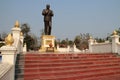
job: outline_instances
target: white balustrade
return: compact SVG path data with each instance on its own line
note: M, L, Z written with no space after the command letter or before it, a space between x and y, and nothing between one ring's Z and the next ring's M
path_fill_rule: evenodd
M16 80L14 79L15 77L15 65L17 54L20 54L18 53L23 52L23 36L20 35L21 29L19 27L18 21L17 24L16 23L14 28L12 28L12 33L14 41L15 42L11 45L6 45L1 47L0 49L2 56L2 62L0 64L0 80Z

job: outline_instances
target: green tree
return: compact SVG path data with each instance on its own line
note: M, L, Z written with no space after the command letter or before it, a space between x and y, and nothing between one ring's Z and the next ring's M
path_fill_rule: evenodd
M79 49L80 47L81 39L80 35L77 35L74 40L74 42L77 48Z
M120 36L120 29L119 27L116 31L119 36Z
M31 45L33 44L32 40L33 40L31 36L29 35L27 35L24 39L24 44L25 42L27 46L27 50L28 52L30 48L31 50Z
M70 45L72 47L74 44L75 43L71 40L69 40L68 45Z
M36 47L37 41L37 37L36 39L35 35L31 34L30 31L30 26L26 23L25 23L21 25L21 31L23 32L24 38L24 43L26 43L27 47L27 51L30 50L34 50Z
M37 49L39 45L38 46L38 41L36 36L34 34L30 33L29 35L31 36L31 42L32 40L31 49L36 50L37 50Z
M67 47L67 43L66 40L62 40L60 44L61 44L61 47Z
M81 49L85 49L88 48L88 41L90 37L90 34L88 33L84 34L80 33L80 35L77 35L74 40L74 42L77 48L81 50Z
M105 39L103 38L104 39L100 38L95 38L96 42L100 43L105 42Z
M30 31L30 26L26 23L25 23L21 25L21 31L25 37L26 36L27 36Z
M6 34L8 33L4 32L0 34L1 41L4 41L6 36L8 35Z

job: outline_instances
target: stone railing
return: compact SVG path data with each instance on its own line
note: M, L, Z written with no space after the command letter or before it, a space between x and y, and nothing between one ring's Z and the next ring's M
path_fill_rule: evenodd
M5 67L4 69L1 70L0 68L0 80L15 80L14 77L15 79L14 75L15 77L15 65L17 54L20 54L18 53L23 52L23 37L21 31L20 27L19 29L19 24L17 20L16 23L14 27L12 29L12 33L8 35L9 36L5 38L5 41L6 45L1 47L0 49L2 56L2 61L0 65L5 64L9 64L7 66L9 67ZM2 73L3 72L5 73Z
M13 68L13 66L9 64L3 63L1 63L0 66L0 80L10 80L11 79L12 80L11 76L14 76L10 73L14 70L12 70Z
M93 44L91 48L93 50L90 52L95 53L102 53L106 52L107 53L112 52L112 44L110 43L97 43Z
M6 80L14 80L14 75L15 75L15 62L16 62L16 56L17 56L16 51L18 50L14 46L7 45L0 48L0 50L2 55L2 64L10 64L8 66L11 65L13 67L9 68L9 70L6 71L6 69L3 69L4 70L4 73L5 75L2 76L0 75L0 80L3 80L1 78L6 78ZM9 77L9 75L12 77L8 78ZM5 73L5 72L7 72ZM0 64L1 65L1 64ZM1 71L0 72L1 72ZM4 80L4 79L3 79Z
M112 36L111 35L112 41L113 42L107 42L109 41L102 43L98 43L91 37L89 40L89 52L92 53L110 53L108 52L112 53L116 53L120 54L120 46L119 37L116 33L115 30Z
M23 46L23 35L21 31L21 29L20 29L18 24L20 23L16 22L15 27L12 28L12 32L14 40L13 47L14 45L17 49L17 53L18 53L22 52Z
M58 46L60 45L57 45L57 51L59 52L63 52L67 53L72 52L76 53L79 52L83 52L81 50L77 49L75 44L74 43L73 47L67 46L69 47L63 48Z

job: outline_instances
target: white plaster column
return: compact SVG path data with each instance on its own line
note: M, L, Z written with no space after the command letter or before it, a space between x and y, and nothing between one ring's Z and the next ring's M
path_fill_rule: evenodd
M111 35L112 41L112 53L118 53L118 52L117 48L118 50L117 45L116 43L119 43L119 36L115 34L112 36Z
M20 35L21 29L19 28L14 27L13 29L12 27L12 32L14 40L15 39L20 39Z
M10 30L12 30L12 34L14 41L13 45L17 48L17 53L19 53L23 51L22 47L24 46L21 44L23 41L22 39L24 38L21 38L21 31L20 26L18 21L16 21L14 27Z
M12 32L14 40L16 39L20 39L20 35L21 31L20 26L18 21L16 21L14 27L12 28Z
M92 53L93 52L92 48L93 50L92 46L94 42L93 38L91 36L88 42L89 42L89 52Z
M73 49L74 53L76 50L76 46L74 42Z
M23 35L20 35L20 52L23 52L23 45L24 41L23 43L24 39Z
M26 53L27 51L27 47L25 42L23 49L23 52Z
M59 44L57 44L57 50L59 50Z

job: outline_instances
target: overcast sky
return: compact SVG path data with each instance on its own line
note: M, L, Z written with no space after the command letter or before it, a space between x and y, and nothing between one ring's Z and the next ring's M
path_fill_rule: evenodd
M5 32L9 33L14 25L15 21L17 20L21 23L19 24L28 23L30 26L32 34L33 32L38 38L40 35L40 30L44 28L43 17L41 14L43 9L46 7L46 4L50 4L52 9L54 13L52 28L52 35L55 35L57 39L66 39L64 38L74 39L75 36L80 34L81 33L89 33L95 37L106 37L108 33L111 33L114 29L118 29L120 26L120 0L0 0L0 33Z

